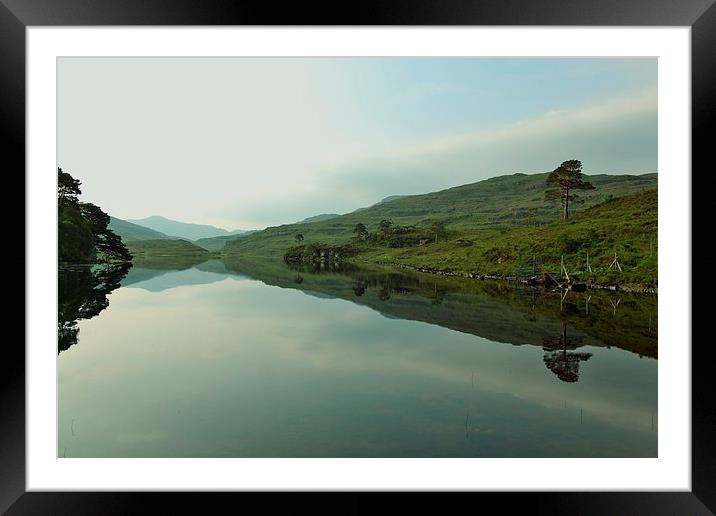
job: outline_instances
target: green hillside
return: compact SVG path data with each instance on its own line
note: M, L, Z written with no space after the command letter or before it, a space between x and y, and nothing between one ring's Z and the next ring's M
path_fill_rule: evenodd
M547 223L560 219L560 210L558 206L545 204L543 200L547 174L513 174L426 194L399 197L393 196L387 201L331 219L312 223L292 224L271 227L241 239L228 242L224 250L228 254L237 253L248 256L262 256L280 254L295 243L294 238L299 232L305 237L305 243L320 242L330 244L346 243L353 235L353 229L357 223L364 223L370 232L376 231L381 220L388 219L397 225L413 225L426 228L436 222L445 223L449 231L458 232L508 228ZM602 175L584 176L595 185L595 190L580 192L585 202L574 208L576 213L608 199L657 187L657 174L631 175Z
M219 251L223 249L226 243L240 238L244 238L249 235L255 232L254 230L248 230L237 234L233 234L229 235L206 238L202 238L195 241L195 243L201 247L210 251Z
M356 262L402 264L417 268L436 269L458 273L509 276L517 274L529 274L533 259L537 268L558 275L563 256L565 267L572 278L604 284L636 285L652 287L657 285L657 263L658 192L654 189L612 199L578 212L568 220L559 220L545 225L502 228L459 227L448 231L446 238L420 246L393 248L364 244L362 253L356 258ZM621 270L611 264L616 252ZM591 273L587 271L586 262L589 253Z
M308 217L298 222L299 223L307 223L318 222L332 219L340 216L340 214L319 214L314 216Z
M123 242L129 242L147 240L172 239L176 238L143 226L126 221L112 216L108 227L122 238Z
M167 264L172 264L172 268L179 269L192 266L212 258L214 254L207 250L185 240L178 239L174 240L161 239L159 240L149 240L128 242L127 245L133 256L132 262L135 266L151 268L155 262L168 269Z

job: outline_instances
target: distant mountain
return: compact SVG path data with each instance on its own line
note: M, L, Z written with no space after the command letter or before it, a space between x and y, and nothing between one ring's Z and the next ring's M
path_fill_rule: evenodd
M243 230L230 231L210 225L206 225L182 222L165 218L160 216L151 216L141 219L130 219L129 222L146 227L164 234L191 240L195 240L220 236L226 236L244 233Z
M121 237L124 242L129 242L149 240L171 239L176 237L169 236L161 232L136 224L115 217L111 217L108 227L118 235Z
M335 218L340 216L340 214L321 214L313 216L304 219L296 223L306 223L317 222L330 219Z

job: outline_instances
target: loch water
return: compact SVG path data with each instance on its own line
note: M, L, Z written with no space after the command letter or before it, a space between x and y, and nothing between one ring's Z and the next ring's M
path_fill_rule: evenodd
M500 283L385 270L365 270L348 267L337 270L292 269L280 262L214 260L195 265L160 263L109 268L68 267L59 270L58 411L58 457L657 457L657 296L602 291L552 292Z

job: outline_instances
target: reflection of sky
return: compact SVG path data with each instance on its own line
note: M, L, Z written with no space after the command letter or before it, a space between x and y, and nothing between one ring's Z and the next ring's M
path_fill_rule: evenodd
M122 286L141 288L145 290L157 292L181 285L190 285L205 284L226 279L226 274L201 270L194 268L178 271L162 271L133 267L121 282Z
M178 220L247 229L292 222L320 213L344 213L372 204L389 195L425 193L504 174L548 172L567 159L581 159L586 173L643 173L657 170L657 58L341 58L59 58L58 63L58 165L82 181L83 195L116 217L137 218L158 214Z
M110 308L94 319L80 322L80 342L59 357L60 405L60 455L77 456L656 456L656 431L652 429L652 410L656 410L656 362L617 349L581 348L595 355L582 365L579 383L563 383L544 367L541 347L502 344L425 323L386 318L367 307L336 299L320 299L295 290L268 287L258 281L229 278L215 283L156 291L121 288L110 295Z

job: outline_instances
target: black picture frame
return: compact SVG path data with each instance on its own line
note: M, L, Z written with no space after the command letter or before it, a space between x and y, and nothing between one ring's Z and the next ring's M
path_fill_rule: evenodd
M692 168L710 170L706 161L713 144L716 78L716 0L423 0L378 0L349 4L337 2L331 4L286 2L279 6L265 0L0 0L0 104L4 165L18 178L25 169L25 30L28 26L139 25L337 25L474 25L691 26L692 76ZM716 413L710 381L710 339L692 342L692 492L471 493L435 500L443 513L454 503L466 503L474 508L496 501L503 510L519 508L551 514L712 514L716 509ZM208 512L207 505L227 502L226 498L237 494L129 493L25 492L25 352L16 339L6 339L0 376L2 399L0 418L0 510L13 514L127 514L151 509L150 501L162 503L162 512L168 513L173 505ZM317 513L322 508L335 512L367 512L383 506L385 497L375 493L353 493L342 497L328 496L316 501L315 496L295 493L270 502L271 511L307 509ZM262 504L267 503L263 494L239 495ZM410 499L425 509L427 500L421 494ZM401 501L401 512L408 508ZM33 272L25 269L25 278ZM691 283L690 273L684 280Z

